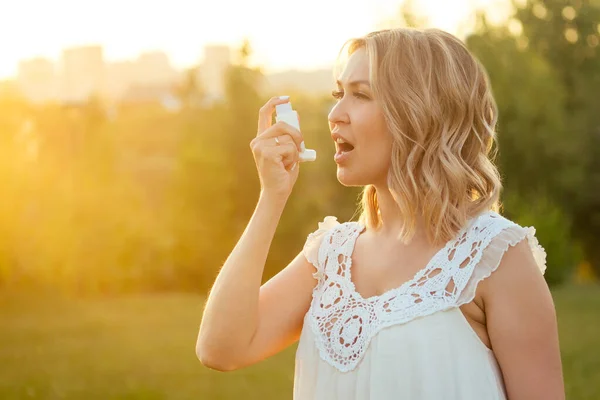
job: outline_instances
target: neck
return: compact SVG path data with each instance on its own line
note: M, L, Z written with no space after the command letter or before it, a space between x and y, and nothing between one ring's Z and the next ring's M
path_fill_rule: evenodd
M377 197L382 223L375 233L383 238L402 241L401 233L405 222L405 218L400 212L399 208L388 187L376 186L377 193ZM424 243L428 242L426 231L426 227L422 215L418 215L416 221L415 232L411 242Z

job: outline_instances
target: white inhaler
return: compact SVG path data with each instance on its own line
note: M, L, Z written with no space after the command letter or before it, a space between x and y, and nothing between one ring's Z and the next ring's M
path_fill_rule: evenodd
M296 111L292 109L292 106L290 102L278 105L276 105L276 120L277 122L281 121L285 122L299 130L300 130L298 116ZM301 151L299 155L300 162L312 161L316 161L316 151L311 149L306 149L303 141L301 144Z

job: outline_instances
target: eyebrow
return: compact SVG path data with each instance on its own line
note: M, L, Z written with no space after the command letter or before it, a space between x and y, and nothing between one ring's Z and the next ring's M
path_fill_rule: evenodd
M354 80L356 81L351 81L346 84L349 86L359 86L357 85L363 84L369 87L370 87L370 82L367 80ZM336 80L336 84L339 86L343 86L343 84L340 80Z

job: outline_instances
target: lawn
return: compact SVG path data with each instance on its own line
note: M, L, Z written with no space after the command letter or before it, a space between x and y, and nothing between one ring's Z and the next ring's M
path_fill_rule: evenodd
M6 295L0 297L0 399L75 399L79 400L188 399L290 399L293 385L293 362L296 345L257 365L231 373L221 373L202 367L195 357L194 347L203 299L199 296L184 294L140 295L107 300L65 300ZM600 287L566 287L553 292L558 312L564 370L568 400L600 399Z

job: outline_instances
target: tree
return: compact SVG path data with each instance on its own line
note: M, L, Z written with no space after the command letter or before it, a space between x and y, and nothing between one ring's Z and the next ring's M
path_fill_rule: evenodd
M199 78L200 74L200 67L196 66L184 70L183 78L176 88L176 93L184 109L187 110L191 109L194 110L199 108L203 103L205 95L203 86Z
M232 227L231 232L240 232L249 220L259 194L260 186L258 176L249 143L256 136L258 112L265 100L260 93L263 78L262 71L249 67L249 60L252 52L249 42L245 41L239 50L237 64L232 65L225 73L225 95L226 111L228 116L222 139L226 150L227 163L231 170L231 179L227 193L233 202L233 206L231 219Z
M573 234L583 242L587 257L596 271L600 273L600 189L600 118L600 95L600 6L599 2L591 0L544 0L542 1L528 1L516 9L515 17L522 25L522 38L530 50L548 62L556 73L565 90L565 137L574 142L580 143L578 154L579 163L583 165L582 178L576 189L566 192L561 197L561 204L574 219Z

